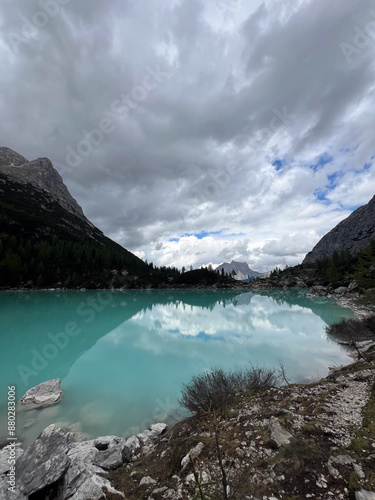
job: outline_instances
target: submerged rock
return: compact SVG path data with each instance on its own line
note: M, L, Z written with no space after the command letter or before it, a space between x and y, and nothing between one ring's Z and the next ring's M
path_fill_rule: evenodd
M42 383L28 390L23 397L19 400L19 409L28 409L41 408L47 406L53 405L59 402L62 398L63 392L61 389L61 379L53 379Z

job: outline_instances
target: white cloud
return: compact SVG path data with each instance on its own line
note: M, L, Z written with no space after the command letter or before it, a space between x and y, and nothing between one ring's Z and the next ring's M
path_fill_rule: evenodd
M50 156L89 218L112 238L155 264L200 266L235 259L246 260L254 269L269 270L277 265L296 264L319 238L345 217L356 206L367 202L373 195L374 76L375 39L371 38L348 60L342 50L342 43L355 44L356 29L366 30L368 23L374 20L372 0L361 0L361 8L349 0L305 0L282 2L275 0L221 0L209 3L198 0L183 0L168 3L82 0L69 3L30 37L23 23L41 9L37 0L18 0L0 5L0 60L3 70L0 80L2 118L0 128L3 143L31 159L40 156ZM104 117L113 120L114 129L74 168L65 168L68 145L75 150L85 137L83 131L97 129ZM227 232L203 238L185 237L174 243L168 240L184 235L223 230ZM323 153L332 157L332 161L311 170ZM115 100L123 101L122 113L113 113ZM23 40L15 51L12 32ZM282 169L276 170L274 160L283 161ZM338 172L335 186L328 177ZM316 193L325 194L325 199L317 199Z

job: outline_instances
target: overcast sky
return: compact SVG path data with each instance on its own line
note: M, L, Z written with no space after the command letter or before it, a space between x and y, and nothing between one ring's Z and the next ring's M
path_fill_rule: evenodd
M370 0L96 0L0 0L0 145L8 146L31 160L45 155L50 158L89 219L107 235L146 260L158 265L199 266L233 260L246 261L254 270L263 271L299 263L325 233L374 195L375 110L375 4Z

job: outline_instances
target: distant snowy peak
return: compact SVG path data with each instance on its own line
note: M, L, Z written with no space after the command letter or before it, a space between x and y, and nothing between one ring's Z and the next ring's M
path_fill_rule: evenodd
M236 274L234 278L238 280L247 280L248 278L252 278L261 276L263 274L256 271L253 271L246 262L237 262L233 260L233 261L229 263L225 262L217 267L215 270L219 270L221 272L223 268L225 274L226 273L230 274L234 270Z

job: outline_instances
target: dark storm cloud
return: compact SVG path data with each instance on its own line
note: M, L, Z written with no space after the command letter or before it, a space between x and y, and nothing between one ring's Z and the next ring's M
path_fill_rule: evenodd
M204 2L200 0L179 0L164 2L112 0L3 0L0 9L1 36L0 40L1 142L29 158L49 156L89 218L108 235L154 262L180 265L182 255L196 265L236 258L252 260L261 267L296 262L320 236L348 213L349 202L365 203L372 195L368 180L374 168L363 170L363 164L372 161L373 100L375 28L375 9L371 1L317 0L227 2ZM324 205L313 193L326 187L328 176L340 170L340 183L330 192ZM180 235L219 230L230 228L228 232L198 240L193 236L178 239ZM309 168L324 153L332 155L332 161L314 170Z

